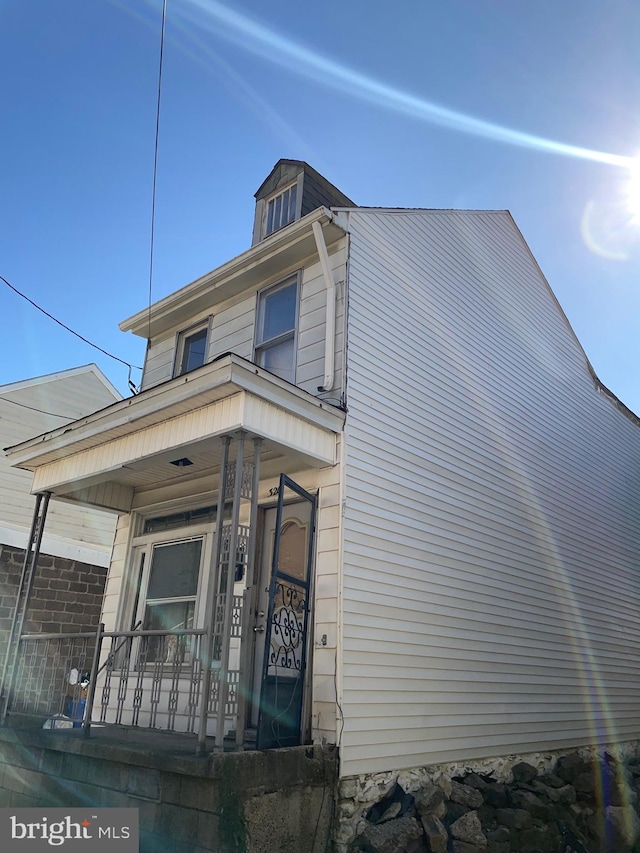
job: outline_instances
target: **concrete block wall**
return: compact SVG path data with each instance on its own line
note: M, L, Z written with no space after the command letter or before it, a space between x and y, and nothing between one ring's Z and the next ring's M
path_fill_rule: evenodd
M31 604L26 615L25 633L69 633L96 630L98 626L107 572L107 568L40 553L31 596ZM16 602L25 553L23 549L0 544L0 663L4 663L4 655L14 607Z
M51 807L58 806L133 807L139 809L141 853L273 853L324 853L328 848L335 789L337 754L333 748L301 747L263 752L232 753L198 758L181 750L162 749L162 734L156 735L153 748L141 748L115 741L101 742L100 737L84 739L80 732L49 732L0 728L0 807Z

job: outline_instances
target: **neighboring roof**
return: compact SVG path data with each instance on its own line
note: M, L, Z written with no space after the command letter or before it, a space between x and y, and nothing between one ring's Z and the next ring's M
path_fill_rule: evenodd
M313 177L317 183L321 185L331 196L335 197L340 206L345 207L357 207L357 205L328 180L307 163L301 160L289 159L281 158L275 165L267 177L262 183L254 195L259 198L265 187L271 180L274 173L284 166L292 166L296 168L297 172L304 171L306 175Z
M122 401L122 396L94 363L0 385L0 447L30 440L34 436L63 423L62 429L68 429L69 423L107 405L113 405ZM76 507L54 508L49 512L42 540L42 553L107 567L113 542L115 520L101 512ZM25 471L17 471L0 450L0 545L27 549L34 510L33 477Z
M94 362L90 364L38 376L10 383L4 385L0 385L0 396L8 394L15 391L28 389L33 387L71 377L89 373L93 374L96 378L102 382L105 387L113 396L115 401L122 399L122 395L111 383L100 369Z

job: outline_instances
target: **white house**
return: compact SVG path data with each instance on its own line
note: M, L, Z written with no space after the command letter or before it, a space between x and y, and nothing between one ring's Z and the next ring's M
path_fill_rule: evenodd
M94 363L87 365L0 386L0 446L4 448L64 425L121 399L120 394ZM67 504L51 504L41 547L42 554L108 567L113 543L114 523L112 518L102 512ZM31 493L32 475L11 466L7 457L2 454L0 460L0 545L26 550L34 508Z
M119 516L103 611L107 631L123 633L135 628L159 633L132 637L127 660L106 654L107 699L99 683L93 719L216 734L234 732L238 744L256 737L263 748L312 740L339 743L341 776L638 739L640 689L640 485L639 420L601 384L508 211L359 208L303 162L281 159L258 192L252 248L122 323L121 329L150 339L141 394L10 449L11 463L33 473L33 490L74 505L103 506Z
M34 500L31 494L32 474L10 466L8 458L0 454L0 676L4 670L7 641L16 618L26 617L25 628L30 631L55 631L96 629L99 623L100 609L115 530L115 519L91 507L58 503L51 505L39 549L40 555L38 569L34 576L24 571L32 530ZM121 396L94 363L83 366L0 386L0 447L12 445L70 422L119 400ZM27 604L27 598L21 594L25 585L32 587L28 612L17 613L16 604Z

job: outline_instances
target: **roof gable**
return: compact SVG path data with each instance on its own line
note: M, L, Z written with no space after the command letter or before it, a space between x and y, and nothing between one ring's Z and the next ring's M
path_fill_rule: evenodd
M355 203L345 195L305 161L283 158L276 163L271 172L255 193L256 200L260 200L293 182L302 171L304 174L305 192L308 186L313 185L322 197L321 204L329 207L333 206L356 207Z
M88 381L97 380L116 401L123 397L107 378L94 362L90 364L29 378L0 386L0 396L4 396L17 391L21 391L57 382L86 374L91 376Z

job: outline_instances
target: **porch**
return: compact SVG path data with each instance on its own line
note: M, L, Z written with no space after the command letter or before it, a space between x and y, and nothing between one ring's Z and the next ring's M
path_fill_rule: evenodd
M164 631L106 632L102 622L97 632L21 635L18 645L11 694L7 706L5 723L11 728L75 733L105 741L128 742L141 745L172 735L171 743L178 752L192 751L203 753L215 750L216 737L197 737L200 720L204 717L204 732L216 723L220 690L220 661L213 662L208 697L203 694L204 651L203 640L208 633L203 629ZM227 737L219 746L227 750L256 748L256 730L245 728L243 737L230 727L237 719L237 670L228 673L225 714Z
M49 731L0 727L0 807L110 807L138 809L141 853L240 853L256 853L276 849L289 853L319 853L328 847L337 771L337 750L327 747L295 747L271 751L194 755L189 736L130 729L96 729L87 740L79 729Z
M150 729L184 734L198 751L281 747L308 742L312 700L309 670L314 592L316 496L325 471L337 462L337 440L345 414L241 359L230 355L75 423L10 450L15 463L32 471L39 495L3 679L2 715L39 715L55 726L74 724L88 735L98 728ZM126 540L116 540L99 630L80 634L26 635L22 628L50 498L91 504L117 511L126 522ZM302 472L305 489L286 472Z

